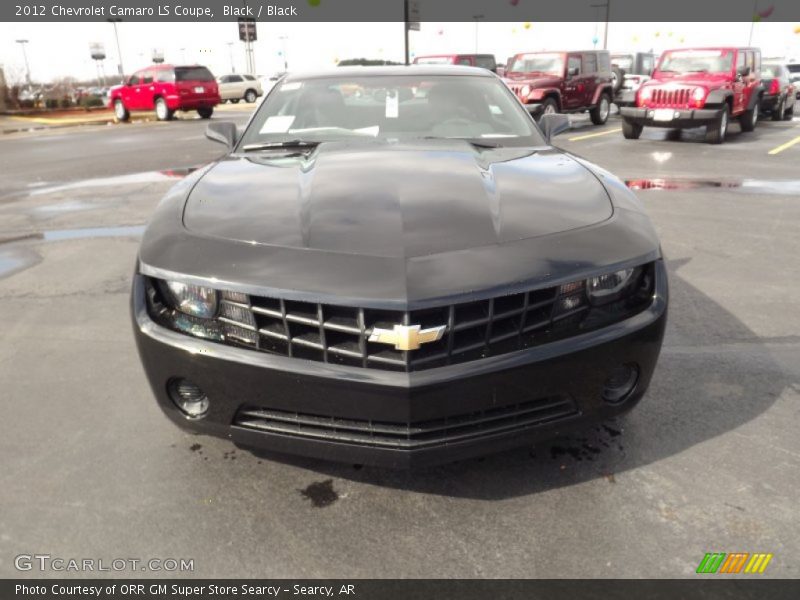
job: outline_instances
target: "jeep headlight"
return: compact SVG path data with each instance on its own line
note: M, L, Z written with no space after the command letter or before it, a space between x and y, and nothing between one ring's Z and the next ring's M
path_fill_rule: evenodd
M217 292L211 288L174 281L162 281L167 302L175 309L190 316L208 319L212 318L216 315L218 303Z

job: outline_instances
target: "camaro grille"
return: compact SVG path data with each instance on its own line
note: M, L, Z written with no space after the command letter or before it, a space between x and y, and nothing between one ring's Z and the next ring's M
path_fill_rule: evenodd
M475 301L407 311L385 310L300 301L251 295L221 290L218 314L213 321L217 341L266 353L341 365L408 372L467 362L517 351L578 334L620 320L642 310L652 300L653 266L651 262L642 272L640 284L647 287L623 302L598 309L589 304L583 282L516 293ZM373 340L377 331L391 332L397 326L419 326L422 332L440 330L440 337L432 336L414 349L398 349L398 345ZM197 320L184 325L184 315L179 328L171 321L155 280L148 280L148 300L150 313L165 326L194 334Z
M246 303L232 300L228 294L223 293L220 310L220 316L226 336L230 339L266 352L325 362L402 371L428 368L467 361L527 347L545 335L556 322L583 313L585 306L553 320L553 307L558 288L539 290L469 303L409 311L376 310L251 296ZM416 324L423 329L445 325L446 329L442 338L410 351L400 350L391 345L370 341L374 329L392 330L395 324Z
M655 107L678 108L683 108L688 107L691 99L692 88L655 88L652 92L652 96L648 106Z
M567 396L553 396L467 414L456 415L438 419L407 423L398 423L351 419L305 414L258 407L243 407L237 412L233 424L239 427L271 433L313 439L393 449L411 450L466 441L473 438L515 432L579 414L574 399Z

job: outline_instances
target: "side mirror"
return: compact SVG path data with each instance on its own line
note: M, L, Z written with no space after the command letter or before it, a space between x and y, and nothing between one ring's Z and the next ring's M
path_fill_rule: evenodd
M570 129L571 125L568 115L556 113L544 114L539 121L539 125L548 144L551 142L551 138Z
M567 73L569 77L574 77L578 75L579 74L579 70L577 67L573 67L568 69L568 73Z
M229 122L211 122L206 129L206 137L210 140L224 144L228 147L231 151L236 144L238 136L236 124Z

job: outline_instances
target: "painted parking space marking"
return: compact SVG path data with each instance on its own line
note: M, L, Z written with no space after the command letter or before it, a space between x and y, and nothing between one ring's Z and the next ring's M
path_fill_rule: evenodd
M613 129L595 133L582 135L570 138L568 138L568 141L578 141L586 139L593 138L606 135L608 134L621 132L621 128L617 128Z
M767 153L770 155L775 155L799 143L800 143L800 136L798 136L793 139L781 145L774 148Z

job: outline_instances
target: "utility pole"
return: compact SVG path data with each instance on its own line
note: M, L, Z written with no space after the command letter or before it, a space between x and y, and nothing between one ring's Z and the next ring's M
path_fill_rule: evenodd
M229 57L231 65L231 73L235 73L235 66L233 56L233 52L232 47L233 49L234 42L228 42L226 43L229 48Z
M31 78L29 64L25 47L25 45L29 43L29 40L25 39L19 39L15 41L21 46L25 64L26 70L26 82L29 88L31 85Z
M122 19L116 18L110 18L106 20L113 25L115 37L118 53L118 73L120 77L121 83L124 83L124 70L120 44L119 40L117 27L117 23L122 21Z
M404 47L405 65L410 65L409 40L409 0L404 0Z

